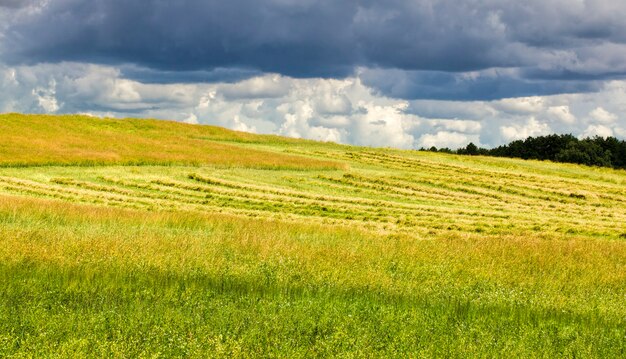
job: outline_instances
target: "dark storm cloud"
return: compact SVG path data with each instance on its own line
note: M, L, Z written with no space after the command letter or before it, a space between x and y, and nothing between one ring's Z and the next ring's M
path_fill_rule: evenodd
M25 7L29 5L33 2L29 0L0 0L0 8L3 8L2 7L15 9Z
M565 93L595 92L602 87L602 82L592 78L574 80L570 78L563 81L558 81L542 78L527 78L522 76L517 72L492 70L484 72L470 73L461 73L425 71L377 70L367 70L362 73L360 77L364 85L376 88L384 94L395 98L469 101L474 100L491 100L503 98L533 96L538 94L545 95L551 95Z
M123 77L133 79L147 84L184 83L209 83L222 82L231 83L243 80L252 77L262 75L261 71L249 69L227 68L217 68L209 70L193 70L189 71L171 70L157 70L150 68L131 65L122 65L120 68Z
M233 67L271 72L278 72L297 77L320 76L343 76L351 72L356 60L351 49L345 46L350 34L343 20L355 12L355 4L336 5L333 1L324 3L300 1L261 2L254 0L212 1L188 0L173 1L78 0L53 0L40 14L12 26L5 49L9 49L8 61L31 63L35 62L80 61L109 64L132 63L153 69L180 71L209 70L221 67Z
M239 69L222 73L227 77L259 72L275 72L294 77L342 77L352 75L357 67L404 71L403 86L390 84L392 76L372 75L367 78L368 84L390 95L408 98L486 99L522 95L590 91L597 87L596 81L619 77L626 73L626 3L604 0L573 1L567 0L496 1L450 0L391 0L387 1L355 0L188 0L168 1L146 0L50 0L45 6L19 18L4 31L1 53L4 61L14 64L69 61L88 62L121 66L131 64L138 70L129 72L131 76L165 82L221 80L218 69ZM483 70L493 68L519 68L515 77L478 77L471 81L458 81L457 73ZM0 0L0 4L16 6L16 1Z

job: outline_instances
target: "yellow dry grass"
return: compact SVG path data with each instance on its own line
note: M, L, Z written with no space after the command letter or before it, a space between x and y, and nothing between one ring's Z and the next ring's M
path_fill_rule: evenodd
M171 165L180 164L204 165L209 164L228 166L267 168L343 168L342 164L329 160L321 160L283 153L279 150L270 150L255 148L247 144L280 142L289 144L289 140L273 136L262 136L233 131L211 126L196 126L168 121L128 119L102 119L76 115L57 116L6 114L0 116L0 166L64 165L151 164Z

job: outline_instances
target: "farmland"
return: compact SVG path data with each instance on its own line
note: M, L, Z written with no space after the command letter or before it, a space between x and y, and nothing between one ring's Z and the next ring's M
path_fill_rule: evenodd
M359 147L241 133L213 127L144 120L107 120L76 116L59 117L9 114L0 117L0 356L224 356L279 356L552 357L623 357L626 353L626 185L626 171L545 162Z

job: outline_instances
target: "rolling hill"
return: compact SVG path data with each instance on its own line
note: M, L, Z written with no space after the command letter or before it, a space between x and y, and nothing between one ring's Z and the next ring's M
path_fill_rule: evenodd
M7 114L0 117L0 355L101 356L276 356L555 357L618 357L626 355L626 171L546 162L360 147L243 133L220 128L151 120Z

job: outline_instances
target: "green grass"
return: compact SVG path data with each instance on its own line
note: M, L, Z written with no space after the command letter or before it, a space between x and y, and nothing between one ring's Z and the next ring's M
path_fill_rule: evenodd
M0 357L72 357L95 356L132 357L526 357L626 357L626 172L544 162L353 147L230 132L224 129L145 120L105 120L74 117L3 115L0 119L5 136L0 141L0 248ZM92 141L101 153L115 152L118 157L86 166L85 158L93 161ZM171 143L180 143L176 159L154 159ZM38 134L15 141L20 128ZM199 135L206 144L199 148L186 148ZM219 145L228 145L201 160L197 157ZM46 137L55 131L66 134L57 143ZM46 149L39 157L31 148L36 141ZM24 152L18 163L7 154ZM124 137L131 127L133 137Z

